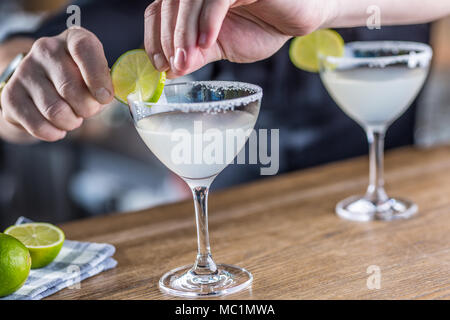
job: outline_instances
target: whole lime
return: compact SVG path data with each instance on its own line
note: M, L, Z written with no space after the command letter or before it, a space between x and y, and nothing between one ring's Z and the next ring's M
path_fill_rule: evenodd
M31 266L31 257L29 251L20 241L13 237L2 233L0 233L0 298L9 295L19 289L25 282L29 274Z

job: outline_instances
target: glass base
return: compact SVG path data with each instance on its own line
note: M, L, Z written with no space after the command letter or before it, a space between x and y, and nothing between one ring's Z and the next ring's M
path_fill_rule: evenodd
M212 275L201 275L193 273L193 265L184 266L170 271L160 279L159 284L160 289L165 293L177 296L188 297L206 297L226 295L240 291L250 286L252 282L253 278L250 272L242 268L235 266L223 264L217 264L217 272Z
M395 198L389 198L385 203L378 204L370 200L363 196L353 196L343 200L336 205L336 213L342 218L355 221L365 221L380 220L389 221L399 219L405 219L409 218L418 212L418 206L414 203L408 200Z

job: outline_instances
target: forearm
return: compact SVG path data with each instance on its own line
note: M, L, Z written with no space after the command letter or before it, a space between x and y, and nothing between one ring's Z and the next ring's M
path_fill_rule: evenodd
M416 24L430 22L446 16L450 14L450 0L331 0L330 2L334 7L333 14L326 23L325 27L337 28L342 27L353 27L366 25L368 20L372 15L377 14L377 9L379 14L381 26Z

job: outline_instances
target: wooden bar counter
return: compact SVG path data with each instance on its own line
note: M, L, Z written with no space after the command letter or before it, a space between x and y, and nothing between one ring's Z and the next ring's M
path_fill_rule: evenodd
M334 213L335 204L346 196L364 192L368 178L368 158L364 157L264 179L254 183L211 194L209 198L211 243L215 261L238 265L252 272L254 281L251 289L221 298L240 299L450 299L450 146L429 149L404 148L386 153L386 188L389 194L414 200L419 206L419 214L412 219L390 222L351 222L340 219ZM65 289L48 299L172 299L158 290L158 280L167 270L194 262L196 250L196 240L193 204L190 200L137 212L112 215L72 222L62 225L68 239L110 243L116 246L118 267L81 282L81 289ZM381 275L380 288L368 289L368 266L379 270Z

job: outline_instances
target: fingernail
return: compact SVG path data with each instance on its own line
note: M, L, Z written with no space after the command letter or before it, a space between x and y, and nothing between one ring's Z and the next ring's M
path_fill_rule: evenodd
M201 33L199 39L198 43L200 47L201 46L202 47L206 45L207 39L207 34L205 33Z
M179 70L184 70L186 65L186 51L182 48L177 48L176 51L174 63L175 68Z
M100 88L95 92L95 96L99 103L105 104L109 102L111 95L111 93L105 88Z
M166 71L168 68L166 60L162 54L158 53L153 55L153 59L155 66L156 69L161 72Z

